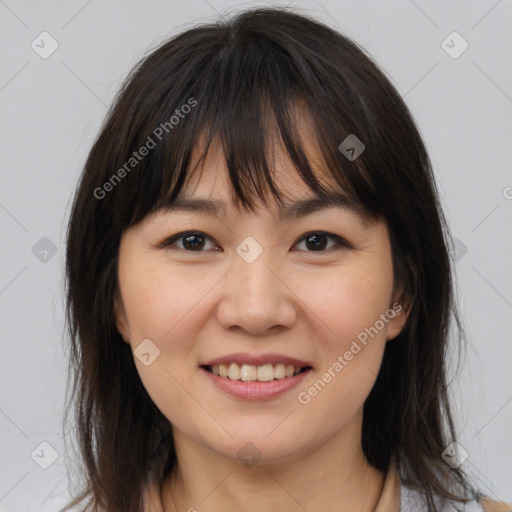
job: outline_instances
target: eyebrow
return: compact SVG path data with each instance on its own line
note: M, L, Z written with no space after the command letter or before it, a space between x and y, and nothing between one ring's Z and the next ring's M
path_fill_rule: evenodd
M278 215L280 221L300 218L322 210L334 208L339 208L351 211L359 215L365 225L369 223L368 217L361 212L361 207L358 207L353 201L346 197L341 195L337 195L328 199L324 199L317 196L305 199L301 199L280 208ZM193 198L182 197L174 200L171 204L167 204L161 209L167 213L180 212L194 212L201 213L213 216L226 215L226 206L224 202L215 199Z

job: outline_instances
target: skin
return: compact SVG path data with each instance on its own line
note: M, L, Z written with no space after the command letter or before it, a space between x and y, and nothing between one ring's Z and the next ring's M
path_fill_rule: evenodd
M381 493L385 475L368 465L361 447L362 407L377 377L386 343L399 333L407 317L403 308L306 406L298 401L297 394L308 389L345 352L364 329L375 324L399 297L394 288L391 248L387 226L382 220L368 225L355 211L338 207L317 211L303 218L279 220L277 203L253 213L235 210L223 157L215 147L209 154L200 177L191 174L183 192L188 196L222 200L226 206L226 215L213 216L197 212L158 212L125 231L121 240L118 267L119 292L115 304L116 324L125 341L134 349L145 339L149 339L160 349L160 356L147 367L135 356L135 365L150 396L172 425L179 465L166 479L160 493L164 511L185 510L215 511L240 510L262 511L279 510L316 512L331 509L334 502L338 511L373 511ZM315 368L299 386L271 400L249 402L227 395L212 384L197 365L233 352L282 353L308 362ZM290 202L313 195L281 151L276 153L275 180ZM166 238L186 230L202 231L208 237L201 252L184 249L182 237L169 247L158 246ZM323 231L344 237L354 248L335 246L336 239L327 238L328 248L316 252L302 237L312 231ZM247 236L252 236L264 250L253 263L246 263L235 250ZM262 457L257 464L248 467L237 458L237 452L250 441ZM322 162L312 143L309 152L313 161ZM329 184L329 179L318 164L318 174Z

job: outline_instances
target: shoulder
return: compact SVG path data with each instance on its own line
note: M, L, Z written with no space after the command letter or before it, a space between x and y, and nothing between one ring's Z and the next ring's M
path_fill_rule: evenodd
M440 498L436 496L436 505L445 512L512 512L512 506L506 503L494 501L484 497L477 498L465 503L454 501L444 501ZM401 486L401 512L426 512L426 503L424 498L424 494L416 490L411 489L405 486Z
M502 502L494 501L482 496L481 501L484 512L512 512L512 505Z

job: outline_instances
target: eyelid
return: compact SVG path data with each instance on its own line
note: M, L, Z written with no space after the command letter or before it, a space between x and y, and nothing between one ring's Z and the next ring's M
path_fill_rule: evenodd
M323 253L328 252L333 249L342 248L354 249L353 245L341 236L333 233L321 230L313 230L303 234L293 243L292 247L294 247L308 237L314 235L323 235L334 240L337 244L324 251L300 251L298 252L316 253L314 252ZM214 238L201 231L195 230L187 230L175 234L165 239L161 242L157 244L157 248L167 248L173 245L173 243L187 235L195 235L204 237L214 243L214 245L219 245ZM176 247L176 249L182 251L190 253L197 253L208 252L206 251L189 251Z
M187 235L192 236L192 235L201 236L211 241L216 245L218 245L214 238L201 231L195 230L186 230L181 232L180 232L166 238L161 242L157 244L157 248L166 248L173 245L173 243ZM204 251L184 251L189 253L196 252L206 252ZM179 248L175 249L183 250Z
M293 245L294 248L298 243L302 241L309 236L316 235L323 235L336 241L336 245L330 248L325 251L317 251L320 252L327 252L332 249L336 249L336 246L352 249L355 247L343 237L330 232L319 230L314 230L303 234L297 240ZM315 251L301 251L306 252L315 253Z

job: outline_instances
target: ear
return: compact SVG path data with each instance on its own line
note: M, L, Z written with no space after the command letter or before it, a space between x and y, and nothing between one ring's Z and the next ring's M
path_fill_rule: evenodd
M408 301L402 301L402 294L395 294L393 299L386 314L390 320L388 326L386 337L386 341L392 340L401 333L410 313L411 306Z
M116 291L114 299L114 310L115 322L118 330L121 335L126 343L130 343L130 333L129 326L123 302L119 292Z

